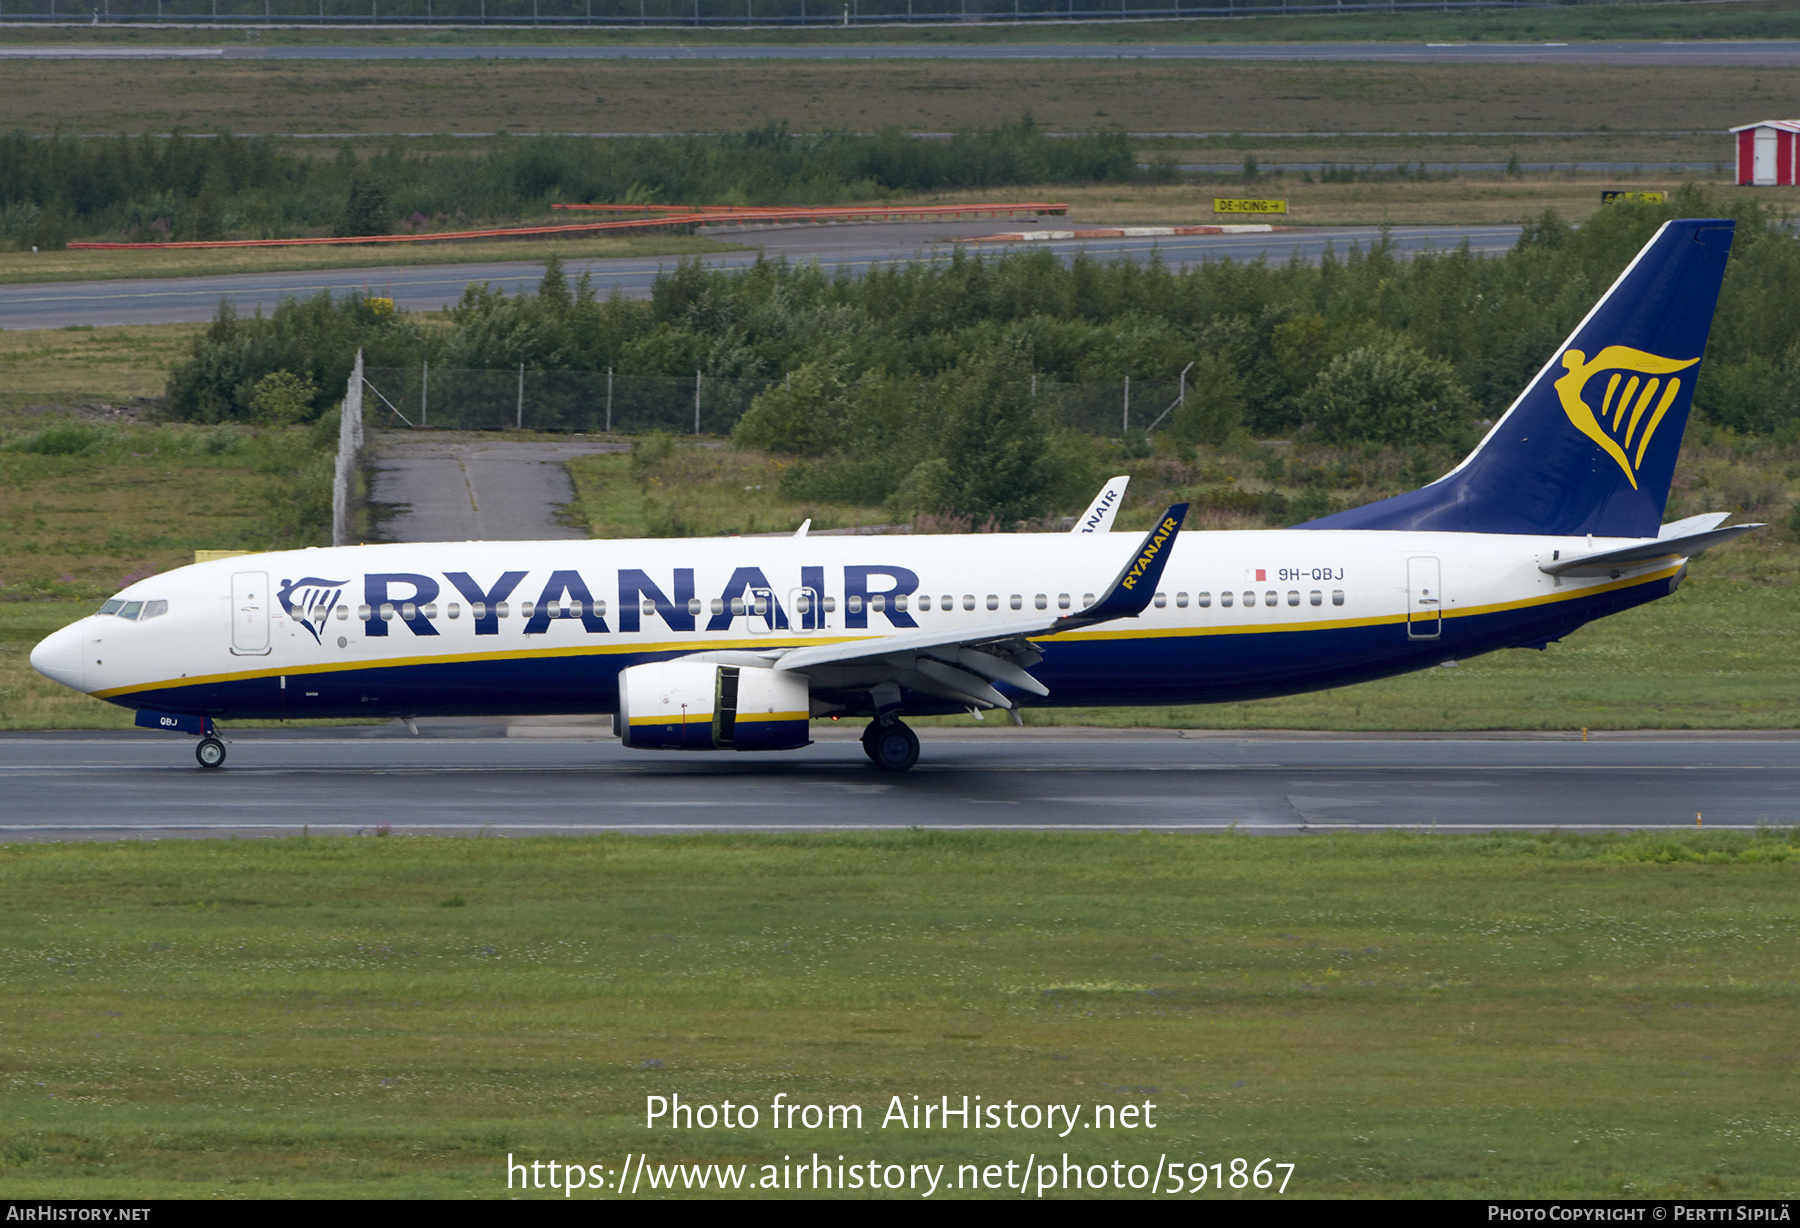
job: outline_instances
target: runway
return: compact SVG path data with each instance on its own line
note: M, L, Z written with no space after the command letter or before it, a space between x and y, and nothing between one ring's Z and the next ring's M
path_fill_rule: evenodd
M1785 733L1612 735L1585 743L1576 735L1372 736L1044 729L926 729L921 764L903 776L885 776L865 762L849 725L822 730L814 747L774 756L660 754L625 750L596 723L422 722L418 738L397 727L233 733L228 765L215 773L195 768L190 738L146 732L0 735L0 840L379 834L517 835L545 833L852 830L905 828L1157 831L1273 834L1382 829L1610 831L1704 826L1731 830L1800 822L1800 736Z
M485 282L511 293L535 289L544 271L541 261L519 261L260 273L181 278L0 285L0 328L15 329L206 321L213 317L222 298L234 303L240 315L272 311L282 298L354 291L389 297L410 311L437 311L455 302L468 284ZM975 223L945 224L919 223L791 227L763 230L721 230L716 237L757 247L765 255L799 261L817 258L826 269L859 272L876 266L950 255L956 239L1032 228L1030 224L1004 219ZM1367 247L1381 235L1376 227L1321 227L1283 233L1034 242L1031 247L1051 249L1067 260L1083 250L1100 259L1124 257L1147 259L1154 251L1171 267L1218 259L1287 261L1294 252L1315 263L1329 247L1342 254L1355 242ZM1519 226L1395 226L1388 235L1401 253L1453 248L1466 239L1474 252L1502 252L1517 243ZM567 276L590 275L596 293L603 298L616 289L629 298L647 298L657 274L679 260L673 256L566 261ZM698 257L707 268L742 268L754 263L757 251ZM1008 245L980 244L979 250L993 253ZM1054 217L1035 224L1046 228L1065 223Z
M0 58L49 59L229 58L233 59L370 61L518 59L739 60L983 60L1072 59L1445 63L1509 62L1637 65L1800 66L1800 40L1531 43L1414 43L1382 42L1308 43L991 43L973 44L677 45L672 40L704 31L671 31L672 45L583 45L191 47L0 47ZM233 21L231 30L295 28L295 26ZM425 33L416 26L358 27L359 33L371 29ZM431 30L470 30L446 22ZM154 30L155 25L129 23L134 30ZM918 25L916 32L944 29Z

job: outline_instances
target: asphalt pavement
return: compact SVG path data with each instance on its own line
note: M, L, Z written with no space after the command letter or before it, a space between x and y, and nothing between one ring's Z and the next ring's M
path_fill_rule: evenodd
M1105 44L1058 43L733 45L682 45L682 34L672 30L669 45L305 46L257 47L28 46L0 48L0 59L254 58L272 60L343 60L366 61L507 59L748 60L965 60L1088 59L1273 61L1344 61L1417 63L1473 63L1516 62L1580 64L1786 66L1800 64L1800 40L1725 40L1546 43L1167 43ZM237 22L230 27L235 33L262 23ZM372 28L426 32L417 25ZM447 23L434 29L468 29ZM150 34L156 27L132 25Z
M557 509L572 502L575 494L565 463L582 454L626 450L623 445L576 439L548 442L433 436L416 439L390 432L376 437L371 500L389 511L380 528L383 540L402 542L583 539L586 535L557 518Z
M0 329L204 321L213 317L221 300L230 300L243 316L259 309L269 313L283 298L354 291L389 297L408 310L435 311L455 302L468 284L484 282L511 293L535 288L544 273L541 261L518 261L221 275L181 278L0 285ZM827 269L858 273L875 266L948 256L958 239L1068 225L1064 219L1001 219L976 223L912 223L719 229L718 238L757 247L762 255L798 261L817 258ZM1286 261L1295 253L1315 263L1329 247L1342 254L1353 242L1367 246L1381 236L1376 227L1321 227L1277 233L1036 242L1068 259L1081 250L1099 258L1148 258L1153 251L1172 267L1220 259ZM1501 252L1517 242L1519 226L1394 226L1388 236L1400 253L1453 248L1466 240L1476 252ZM647 298L657 274L679 262L677 257L569 260L564 267L571 278L587 273L600 297L618 291L631 298ZM709 268L745 267L759 258L758 250L698 257ZM1008 245L982 243L979 250L995 251Z
M812 748L776 755L660 753L625 750L592 720L420 722L416 738L399 726L230 733L230 757L221 771L198 770L187 737L156 733L0 734L0 840L348 834L495 834L940 828L1294 833L1385 829L1606 831L1645 829L1742 828L1800 822L1800 734L1615 734L1584 743L1577 735L1329 735L981 728L925 729L919 767L901 776L882 775L863 759L852 723L825 728Z

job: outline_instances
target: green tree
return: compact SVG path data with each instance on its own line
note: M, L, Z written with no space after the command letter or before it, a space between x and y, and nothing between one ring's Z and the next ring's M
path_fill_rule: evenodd
M262 424L277 426L296 425L312 416L319 389L310 381L283 368L264 376L254 384L246 400L253 419Z
M1452 439L1465 431L1475 406L1449 364L1429 357L1408 340L1390 335L1335 357L1299 400L1303 419L1324 441L1338 443L1418 444Z
M1029 366L1019 349L1009 346L953 374L939 432L941 467L932 475L936 493L944 511L981 520L992 517L1004 522L1042 515L1055 504L1066 482L1065 465L1052 447L1049 428L1031 404Z
M341 237L349 237L386 234L392 230L392 212L386 192L380 183L358 176L351 179L345 206L334 232Z
M1177 440L1189 444L1222 445L1241 428L1244 411L1243 382L1230 360L1218 354L1207 354L1196 360L1186 398L1172 415L1171 432Z
M732 438L739 446L814 458L845 444L846 386L836 369L826 363L807 363L791 374L788 380L759 394L733 430Z

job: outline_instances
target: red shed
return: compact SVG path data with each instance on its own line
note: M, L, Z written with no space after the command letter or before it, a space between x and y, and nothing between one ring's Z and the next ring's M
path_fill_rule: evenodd
M1737 138L1737 183L1742 186L1793 185L1800 181L1796 166L1797 152L1800 148L1800 120L1766 120L1730 129Z

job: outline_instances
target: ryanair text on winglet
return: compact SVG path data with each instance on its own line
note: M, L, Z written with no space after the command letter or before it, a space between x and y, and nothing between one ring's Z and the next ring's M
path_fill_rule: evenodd
M1177 529L1177 520L1171 516L1164 519L1150 543L1139 556L1131 569L1121 581L1121 587L1129 590L1134 588L1136 582L1155 559L1162 547Z

